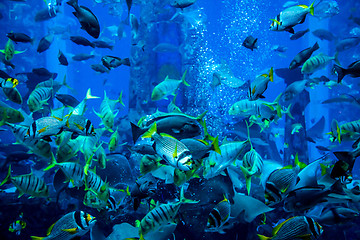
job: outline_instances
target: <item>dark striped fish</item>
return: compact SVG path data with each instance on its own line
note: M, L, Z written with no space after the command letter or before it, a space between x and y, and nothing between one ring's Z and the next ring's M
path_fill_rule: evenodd
M46 104L52 95L53 89L48 87L36 87L31 93L27 101L28 106L30 111L33 112L40 110L44 104Z
M20 197L24 194L28 194L32 197L48 197L49 195L49 189L48 187L43 180L31 173L29 174L16 176L14 177L11 176L11 166L10 164L6 178L4 179L0 185L0 186L9 182L13 183L19 192L19 197Z
M184 191L181 187L180 195L180 199L178 202L174 203L162 204L157 206L148 212L145 216L141 221L137 220L136 222L136 226L139 227L139 232L141 236L143 236L152 231L156 231L158 229L162 226L170 224L175 224L175 218L182 203L197 203L199 202L184 198Z
M46 171L56 166L57 166L63 171L66 176L75 187L79 187L83 186L84 182L85 176L82 165L79 164L74 162L67 162L57 163L55 158L53 154L52 155L52 161L50 165L46 168L43 170Z
M89 190L95 193L96 195L99 199L105 201L106 203L108 199L110 194L108 184L102 180L100 176L98 176L95 172L90 170L85 175L85 190Z
M28 129L26 136L31 139L42 139L50 142L51 141L50 136L52 136L60 134L63 130L64 126L64 122L63 120L56 117L44 117L39 119L38 119L31 124Z
M5 95L9 100L13 102L18 104L22 104L22 97L20 93L19 92L16 87L14 88L2 88Z
M301 216L296 216L291 218L290 218L279 224L274 228L273 233L273 237L267 237L258 234L258 237L262 240L270 239L275 240L299 239L318 239L323 231L322 226L313 219L309 217Z
M208 218L207 225L205 231L208 232L216 232L223 233L225 232L221 229L228 220L230 216L231 210L231 205L228 199L227 199L224 194L224 199L217 204L210 213Z
M348 141L351 140L356 140L360 135L360 120L356 120L354 121L348 122L339 126L338 122L334 119L333 119L331 124L331 128L332 132L328 133L332 135L332 141L338 140L340 144L342 140Z

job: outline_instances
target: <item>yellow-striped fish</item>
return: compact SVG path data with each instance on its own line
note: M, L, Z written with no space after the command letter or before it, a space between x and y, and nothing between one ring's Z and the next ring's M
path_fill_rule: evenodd
M174 95L175 97L175 92L179 87L182 82L185 86L190 86L185 80L187 69L180 80L174 79L170 79L167 75L166 77L163 82L162 82L155 86L152 93L151 98L152 101L157 101L163 99L168 99L166 98L170 95Z
M28 106L30 111L33 112L40 110L45 103L46 105L48 100L49 100L53 93L53 89L52 88L44 87L36 87L31 93L27 101Z
M7 175L0 185L1 187L4 183L5 184L10 182L15 185L15 186L19 192L19 196L20 198L23 194L27 194L32 195L29 197L48 197L49 195L49 189L48 187L43 180L36 176L32 173L24 175L21 175L13 177L11 175L11 166L10 164Z
M0 87L3 88L13 88L17 86L19 82L17 79L13 78L9 77L11 78L5 78L7 79L0 78Z
M222 227L226 224L230 217L231 209L231 205L229 201L224 194L224 199L218 203L216 205L212 210L209 215L205 231L208 232L214 232L225 233L222 229Z
M115 150L119 143L120 137L119 132L118 134L118 129L116 129L112 134L109 141L108 147L109 151L115 151Z
M109 187L107 183L102 180L100 176L98 176L95 172L95 170L89 170L85 176L85 189L86 191L89 190L96 194L96 195L99 199L105 201L106 203L108 199L110 194L109 191Z
M112 100L108 98L105 91L104 92L104 99L101 104L100 107L100 112L98 113L94 111L97 115L101 118L102 122L107 129L112 132L112 130L111 130L114 124L114 118L116 117L117 113L118 112L114 113L114 111L116 103L119 103L123 105L124 107L124 104L122 100L122 91L120 94L119 98L116 100Z
M5 49L1 50L0 51L0 52L4 53L5 57L6 62L7 61L11 61L14 55L17 54L25 52L27 50L21 51L16 51L12 40L10 39L9 38L5 46Z

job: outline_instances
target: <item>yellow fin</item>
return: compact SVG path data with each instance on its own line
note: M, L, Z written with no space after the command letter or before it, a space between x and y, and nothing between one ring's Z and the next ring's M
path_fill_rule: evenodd
M81 130L85 130L83 129L85 128L80 125L76 123L74 123L77 128Z
M43 237L31 236L31 239L34 240L41 240L45 238L46 237Z
M38 129L38 133L42 133L45 132L48 127L49 126L47 126L43 128L39 130Z
M56 222L50 226L47 231L47 236L49 236L50 235L53 228L56 223Z
M78 228L77 227L75 228L67 229L63 229L61 230L67 232L71 234L76 234L78 232Z
M294 217L292 217L286 220L274 227L273 231L272 232L273 236L275 236L283 225L288 221Z
M173 154L173 158L177 157L177 144L176 142L175 149Z

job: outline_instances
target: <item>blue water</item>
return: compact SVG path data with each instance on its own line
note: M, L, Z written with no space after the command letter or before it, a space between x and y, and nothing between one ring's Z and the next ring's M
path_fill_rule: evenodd
M293 165L297 152L300 161L308 164L317 160L330 167L325 176L329 176L334 163L338 161L333 152L353 150L352 145L359 137L360 123L349 140L330 142L331 123L335 118L340 126L348 122L359 120L360 112L359 79L346 76L339 85L333 70L334 60L311 75L300 75L300 79L296 79L294 72L288 71L289 81L278 75L280 69L288 69L291 60L302 50L318 43L320 47L312 56L322 53L334 57L339 42L348 37L360 38L360 3L355 0L332 1L328 0L315 1L315 16L307 15L304 23L294 26L295 32L310 29L308 33L296 40L290 40L291 33L284 31L278 32L269 30L270 22L283 10L285 1L263 1L199 0L194 4L183 9L171 7L170 1L134 1L130 11L140 24L136 39L127 20L128 12L125 0L100 0L86 1L80 0L79 4L88 7L98 18L101 32L98 40L110 41L113 50L77 45L69 40L70 36L82 36L91 41L96 40L83 30L71 7L64 1L43 2L38 0L16 1L5 0L0 2L0 49L4 49L8 39L5 34L12 32L26 34L34 39L33 43L14 43L16 51L26 51L15 55L11 61L15 68L0 63L0 70L19 80L18 90L23 98L23 104L19 105L8 100L4 94L0 94L0 100L15 109L22 109L30 118L30 123L15 123L28 126L37 119L51 115L49 109L59 109L64 105L52 96L44 107L47 111L41 111L31 114L25 97L30 94L24 73L29 73L35 68L45 68L58 75L55 81L60 82L65 78L71 89L63 87L56 93L69 94L82 102L89 87L92 95L100 98L88 100L84 116L98 129L104 127L101 119L94 113L99 111L105 92L108 98L116 100L122 91L123 106L118 103L115 107L115 123L111 130L119 132L120 139L115 151L109 152L108 145L112 132L106 130L96 146L102 145L107 155L107 168L101 170L97 161L92 161L91 169L97 167L96 173L113 188L124 189L128 186L133 190L136 179L140 178L140 161L143 155L135 151L129 122L137 123L142 117L151 115L157 111L166 112L173 96L157 101L151 101L152 90L168 76L172 79L180 79L186 70L186 80L190 87L180 83L175 104L185 113L195 117L207 111L205 118L208 131L211 136L218 136L221 145L229 141L245 141L247 137L246 123L249 117L229 116L229 110L235 102L248 98L249 87L248 82L274 67L274 82L269 82L263 100L272 103L287 87L291 82L305 79L309 82L315 78L324 76L331 80L327 83L321 82L306 88L289 101L280 100L279 107L284 110L289 107L293 120L285 114L263 131L256 123L250 127L250 135L255 149L265 161L266 166L276 163L280 166ZM16 159L6 160L11 153L26 154L28 146L15 145L16 140L6 123L0 130L0 156L1 166L0 179L4 179L11 163L12 176L31 173L43 179L49 187L50 198L31 198L26 194L19 198L12 183L1 185L0 239L28 239L32 236L45 236L48 227L68 212L79 210L89 213L97 218L96 229L105 238L95 238L87 232L81 239L104 239L115 232L113 226L123 223L134 225L136 219L141 220L149 212L148 203L152 198L161 203L176 202L179 198L180 187L154 173L157 187L154 195L144 198L138 211L133 209L133 198L124 193L118 198L116 211L98 210L83 204L84 189L69 188L62 193L56 192L53 182L56 169L43 173L43 169L50 164L51 160L31 154L20 161ZM305 210L290 212L284 210L282 202L271 207L275 208L266 214L266 225L261 224L263 215L259 214L251 222L244 220L244 215L231 216L231 226L222 233L204 231L210 211L226 196L234 208L240 208L235 196L247 193L245 179L240 167L244 152L237 157L236 168L231 163L229 169L237 168L237 183L228 173L207 179L202 176L202 165L199 169L199 178L192 178L183 185L186 190L186 197L201 201L196 204L184 204L176 216L177 228L162 239L258 239L257 233L271 236L271 229L280 222L294 216L313 216L307 211L320 208L333 209L342 207L359 211L357 195L346 195L348 189L354 189L359 182L359 163L353 159L354 167L350 170L353 181L350 185L343 184L342 199L332 202L326 197L317 204ZM324 232L318 239L360 239L357 228L359 221L356 217L348 219L336 216L333 225L322 224ZM101 58L106 55L130 59L131 66L122 65L105 73L98 73L91 68L91 64L101 64ZM338 53L339 65L345 68L360 58L359 41L348 49ZM245 83L239 88L231 88L224 82L212 88L213 74L223 71ZM264 184L267 180L265 174L253 178L250 196L264 203ZM59 9L55 17L45 21L34 21L35 16L39 10L47 8L47 3ZM55 37L49 49L42 53L36 51L40 39L53 31ZM333 41L321 40L312 33L315 29L326 29L336 37ZM9 225L19 218L27 223L26 227L17 234L8 230ZM249 34L258 39L258 47L252 51L241 45ZM327 189L331 184L324 179L319 165L313 175L319 184ZM325 120L323 126L316 131L315 142L309 141L310 130L323 116ZM93 58L83 61L72 61L72 56L82 53L93 54ZM68 66L60 65L57 56L60 49L70 62ZM80 150L70 161L85 165L84 155ZM162 43L171 44L171 48L160 51L153 50L157 45ZM322 101L342 96L346 101L323 104ZM59 146L55 144L56 133L51 142L52 153L56 153ZM204 139L204 131L202 126L201 133L192 139ZM295 125L301 126L298 132L292 132ZM281 52L274 50L278 46L286 49ZM311 1L298 2L310 6ZM158 239L152 235L144 239ZM264 119L258 116L260 126ZM247 212L256 211L249 206ZM66 119L65 113L60 118Z

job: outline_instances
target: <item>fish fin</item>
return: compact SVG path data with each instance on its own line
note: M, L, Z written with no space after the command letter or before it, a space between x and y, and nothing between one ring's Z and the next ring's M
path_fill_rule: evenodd
M145 132L147 131L142 129L135 124L131 122L130 121L132 134L134 144L138 138Z
M53 153L51 151L51 164L42 171L47 171L52 168L56 166L57 164L56 160Z
M74 228L68 229L63 229L61 230L67 232L71 234L76 234L78 231L78 227Z
M306 167L307 165L304 163L299 161L298 154L299 153L296 153L295 160L294 159L294 164L300 167L300 169L302 169Z
M7 174L5 178L1 183L0 186L1 186L7 183L11 180L11 165L10 163Z
M176 142L174 153L173 154L173 158L176 158L177 156L177 144Z
M246 183L246 187L248 195L250 195L251 185L251 179L252 177L247 169L242 166L240 166L241 169L245 177Z
M218 135L213 141L211 144L214 151L221 155L221 150L219 146L219 144Z
M342 79L343 79L345 75L344 71L345 69L336 64L334 64L333 69L333 73L334 71L336 75L337 73L338 79L338 83L340 83Z
M43 237L31 236L31 239L34 240L41 240L45 238L46 237Z
M1 53L5 54L5 50L1 49L3 50L0 50Z
M18 54L23 53L26 51L27 51L27 49L23 51L14 51L14 54Z
M315 1L310 5L309 9L310 7L310 14L314 16L314 5Z
M274 70L273 72L273 67L271 67L269 73L269 78L271 82L275 81L273 79L273 74Z
M209 134L207 129L206 122L207 121L203 120L201 122L200 120L200 125L203 127L204 131L204 139L202 140L208 140L212 141L216 139L215 138Z
M260 240L268 240L273 238L271 237L267 237L263 235L257 234L257 236L258 236Z
M101 97L93 96L91 94L91 90L90 87L87 91L85 99L96 99Z
M122 105L125 107L125 103L124 105L122 98L123 91L122 90L117 101Z
M53 228L56 223L56 222L52 224L47 230L47 235L48 237L51 233Z
M38 133L42 133L46 131L46 129L50 126L47 126L43 128L39 130L38 129Z
M190 86L190 84L189 84L185 81L186 73L187 75L187 71L186 69L181 79L182 83L186 86Z
M339 143L341 143L341 131L338 124L336 123L337 138L338 138Z
M286 31L293 34L295 33L294 29L291 27L289 27L284 30Z
M157 131L157 127L156 122L154 122L149 129L149 130L142 135L143 138L151 138L153 134L155 134Z

